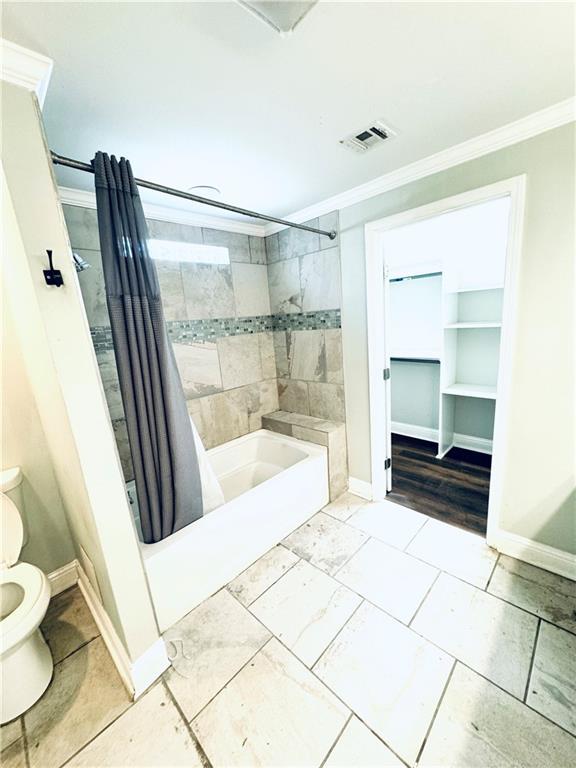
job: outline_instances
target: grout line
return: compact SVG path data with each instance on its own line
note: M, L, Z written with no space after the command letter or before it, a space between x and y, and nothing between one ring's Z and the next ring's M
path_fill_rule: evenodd
M410 556L416 557L407 551L410 546L416 538L423 530L428 523L432 518L427 517L423 524L419 527L415 534L413 535L409 541L401 551ZM424 514L423 512L419 514ZM413 510L416 511L418 510ZM419 558L414 558L417 559Z
M259 621L258 622L266 631L270 635L265 641L250 657L216 692L202 707L199 711L195 713L189 722L190 724L199 717L212 702L253 660L273 639L277 639L273 633ZM244 606L232 595L233 599L243 608L246 610Z
M536 631L534 637L534 642L532 650L530 662L524 694L522 701L527 705L527 699L529 691L533 670L535 658L539 637L541 624L541 620L539 618L537 622Z
M161 680L164 689L168 697L172 702L179 715L184 723L184 725L190 736L198 752L202 764L204 768L213 768L212 764L203 747L186 718L176 698L163 678Z
M412 624L423 605L442 573L439 569L432 582L429 587L426 591L424 596L420 602L407 625L410 629Z
M414 764L417 766L421 757L434 724L441 705L451 680L458 661L455 659L446 681L441 695L438 701L434 712L419 750Z
M338 733L334 741L320 764L319 768L323 768L327 760L333 751L340 738L354 715L354 711L350 710L350 713L342 728Z
M283 547L288 551L295 555L298 559L294 562L273 581L264 591L251 601L248 605L244 605L233 593L231 593L245 608L250 609L251 606L264 595L284 577L288 573L299 563L303 560L296 555L289 548ZM282 545L276 545L279 546L284 546Z
M21 721L21 725L23 744L23 748L25 760L26 768L30 768L31 764L29 752L28 737L27 731L25 723L24 714L20 716Z
M310 671L314 673L313 668L319 663L322 658L347 626L355 615L359 610L364 603L364 599L360 595L360 601L356 607L348 617L344 623L328 643L324 649L310 666L308 667Z
M488 591L490 583L498 565L501 555L499 551L495 560L493 567L491 571L487 582L485 586L483 591L484 591L489 594L492 594L488 592Z
M96 636L84 641L84 642L66 655L57 662L54 662L54 669L63 662L68 659L72 656L77 652L99 638L103 639L100 632ZM46 641L48 645L48 641Z
M338 567L334 573L327 574L333 577L331 578L336 578L336 575L357 555L360 551L373 537L367 534L365 534L367 538L363 541L353 553ZM360 531L357 529L353 529L357 532L366 533Z
M70 761L81 753L92 743L119 720L136 705L137 701L130 700L129 705L101 729L90 738L77 750L65 759L64 763L59 764L60 768L62 768L67 765ZM160 684L161 680L159 677L147 690L148 691ZM142 700L142 696L138 701Z

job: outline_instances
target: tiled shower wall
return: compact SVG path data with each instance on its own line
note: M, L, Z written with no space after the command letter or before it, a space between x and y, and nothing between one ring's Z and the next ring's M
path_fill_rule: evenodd
M262 415L281 409L344 421L340 329L339 251L329 239L294 231L295 235L282 232L267 239L148 219L150 238L227 246L231 257L229 266L156 261L164 311L189 410L207 449L260 428ZM64 210L73 249L92 266L78 275L125 476L131 480L133 472L117 376L105 295L97 225L96 210L66 205ZM321 226L328 229L337 228L335 216L321 218ZM285 281L283 269L291 278Z
M340 321L341 292L340 275L339 240L295 229L287 229L266 238L270 298L272 315L283 319L275 322L274 341L280 409L344 423L344 391ZM338 213L334 212L305 223L321 229L339 231Z

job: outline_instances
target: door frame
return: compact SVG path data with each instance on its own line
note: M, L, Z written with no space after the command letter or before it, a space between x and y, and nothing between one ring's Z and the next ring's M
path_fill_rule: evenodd
M384 500L391 477L391 470L385 470L385 459L390 457L390 381L383 378L383 371L387 366L386 335L383 331L386 325L384 233L392 229L473 205L504 197L510 197L511 202L508 228L503 299L503 308L493 442L492 463L487 526L487 540L489 544L496 540L502 508L503 494L503 481L508 467L509 419L513 354L516 332L517 302L525 206L526 175L519 175L495 183L442 199L370 222L365 225L365 249L366 293L369 384L372 497L376 500ZM380 428L384 423L386 430Z

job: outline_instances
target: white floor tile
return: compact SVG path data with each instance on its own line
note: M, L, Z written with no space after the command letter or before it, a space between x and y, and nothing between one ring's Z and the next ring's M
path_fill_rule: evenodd
M162 684L158 684L69 762L67 766L78 768L116 768L120 765L124 768L141 768L145 766L190 766L190 768L202 768L203 763L187 727Z
M53 678L46 692L32 708L25 713L24 722L31 768L44 768L61 765L85 745L130 706L130 699L101 638L96 638L55 666Z
M319 766L339 734L350 713L343 704L287 650L273 638L257 655L200 714L192 723L192 727L214 768L234 768L238 766L271 768L287 768Z
M484 589L489 579L498 555L496 551L488 547L483 537L436 520L430 519L423 527L406 550L410 554L433 565L478 587Z
M527 701L529 705L566 729L576 735L576 635L542 621L540 627Z
M331 753L324 764L324 768L404 768L404 764L396 757L392 751L359 720L353 716L347 725Z
M361 507L368 503L368 501L349 492L346 492L323 509L324 512L341 521L345 521Z
M418 512L389 501L384 501L376 503L370 503L362 507L349 518L348 524L353 526L378 539L397 548L404 549L429 518Z
M438 574L436 569L372 538L351 559L337 574L338 580L401 621L408 624Z
M538 620L533 616L447 574L441 574L428 595L411 625L412 629L508 691L519 698L524 698L536 635Z
M368 538L365 534L341 522L326 514L321 511L286 538L282 543L300 557L308 561L322 570L332 575L351 557Z
M287 573L251 606L250 610L264 624L299 658L310 667L315 662L360 603L361 598L326 574L302 560Z
M576 582L506 556L501 555L489 585L488 591L565 629L576 632Z
M256 599L298 561L298 556L281 545L277 545L249 567L228 585L228 589L244 606L248 606Z
M414 762L433 716L453 664L452 658L373 606L365 603L360 607L315 666L314 671L341 699L405 761Z
M50 648L54 663L57 663L69 655L80 647L100 634L89 609L79 588L76 586L58 595L51 600L48 610L41 626L42 632Z
M572 737L469 669L457 664L429 735L418 768L438 768L442 766L454 766L458 768L565 768L576 764L576 740Z
M18 717L17 719L5 724L0 727L0 750L4 750L23 736L22 727L22 718Z
M221 590L195 609L164 635L172 667L165 675L166 681L188 720L192 719L268 640L270 635L260 623L225 590Z

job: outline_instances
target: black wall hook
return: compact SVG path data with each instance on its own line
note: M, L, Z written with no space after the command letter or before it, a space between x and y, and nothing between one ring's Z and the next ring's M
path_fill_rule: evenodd
M45 278L46 284L52 286L61 287L64 283L63 278L60 270L53 269L53 265L52 250L47 250L46 252L48 256L49 262L49 269L43 271Z

